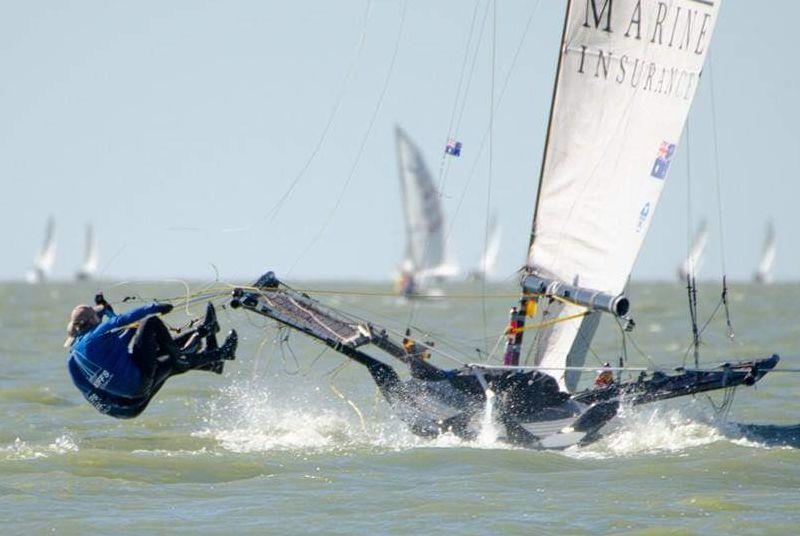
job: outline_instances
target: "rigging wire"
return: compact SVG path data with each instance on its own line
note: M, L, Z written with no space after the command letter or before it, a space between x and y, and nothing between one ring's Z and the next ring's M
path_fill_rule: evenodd
M474 31L481 0L476 0L474 7L466 44L464 48L464 53L457 87L447 131L447 135L448 139L455 134L453 128L460 99L461 91L464 81L464 76L466 72ZM443 152L440 160L439 175L439 190L440 196L443 191L444 182L445 164L447 161L447 154ZM480 45L480 37L476 44L476 48ZM482 25L480 36L482 36L483 28ZM483 20L485 23L485 15Z
M466 85L463 96L463 100L461 100L461 88L463 81L474 30L474 24L481 1L477 0L475 7L462 63L462 68L448 128L448 139L456 133L460 127L461 118L464 112L464 108L471 85L477 58L484 33L489 7L491 0L487 1L481 22L479 33L476 41ZM437 190L436 194L441 201L444 194L446 180L449 170L449 160L445 151L441 156ZM417 303L412 303L409 309L407 320L407 325L412 323L417 311ZM427 255L430 245L430 236L427 236L424 250ZM460 99L462 104L460 111L456 117L456 113ZM459 121L453 129L453 122L457 116ZM445 234L445 245L448 241L449 233Z
M496 100L494 114L500 109L518 60L530 30L541 0L536 0L528 17L524 28L516 47L508 70ZM445 242L449 241L455 227L455 223L466 196L469 187L473 180L487 141L489 129L487 125L483 132L478 150L475 157L466 182L461 191L455 210L450 218L445 235ZM488 13L488 2L484 13L480 31L468 78L471 81L479 46L481 42ZM412 303L407 320L409 326L413 321L416 311L416 303ZM465 107L462 105L457 125L453 133L459 130ZM447 170L445 170L445 177L440 179L439 193L443 192ZM514 294L513 298L519 297ZM465 98L468 88L465 92Z
M692 209L691 152L690 125L689 117L687 116L685 125L686 149L687 204L687 240L686 273L687 292L691 325L692 337L692 342L690 348L693 349L695 367L699 367L699 348L701 343L700 334L698 327L698 306L695 267L694 259L692 253L692 236L693 232ZM684 357L684 365L688 357L688 353Z
M366 40L367 30L372 8L372 0L367 0L362 19L362 25L355 53L346 73L342 86L335 100L325 124L312 150L288 187L264 217L272 222L280 209L306 174L320 151L325 142L344 101L348 89L361 58Z
M384 101L394 70L403 34L406 16L407 1L401 3L399 27L389 67L380 92L379 97L357 151L355 159L331 210L318 232L301 252L289 269L287 275L291 273L297 265L321 238L331 223L340 205L361 161L367 143L369 139Z
M722 278L722 292L721 299L724 306L728 338L732 341L735 337L735 332L733 327L728 298L726 259L724 224L724 213L722 195L720 163L719 155L716 102L714 87L713 64L713 57L709 49L708 67L709 71L709 86L711 98L713 148L715 175L718 221L720 240L721 258Z
M488 249L488 237L491 206L491 200L493 176L494 140L494 124L495 90L496 50L497 3L496 0L492 0L492 36L491 59L490 93L489 108L489 140L488 163L488 174L485 209L485 218L483 248L484 252ZM486 301L485 298L481 300L482 322L484 339L487 339L487 320ZM482 289L482 294L486 294L486 275L485 270L481 279ZM484 349L488 355L488 348L484 348Z

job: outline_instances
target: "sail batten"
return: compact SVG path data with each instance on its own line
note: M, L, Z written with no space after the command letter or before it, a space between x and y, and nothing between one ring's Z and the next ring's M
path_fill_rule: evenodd
M529 249L527 267L531 273L615 295L623 291L650 224L692 102L713 29L720 1L675 0L671 2L651 0L587 0L568 4ZM596 312L573 321L558 323L539 332L536 342L535 363L557 366L581 366L598 321ZM555 303L546 308L550 317L578 314L586 309L570 304ZM557 377L563 389L574 390L578 379L562 374Z

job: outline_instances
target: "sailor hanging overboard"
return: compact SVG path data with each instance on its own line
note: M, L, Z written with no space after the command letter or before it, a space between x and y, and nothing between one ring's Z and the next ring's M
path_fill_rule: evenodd
M202 370L222 374L225 360L234 360L238 339L235 329L230 332L220 348L215 337L219 327L213 305L208 303L204 320L197 328L188 330L173 340L168 328L157 315L166 315L174 308L169 303L154 303L117 315L101 293L95 296L95 306L79 305L73 309L67 330L69 336L64 345L69 348L68 369L73 382L89 403L102 413L118 418L134 418L143 411L168 378L192 370Z
M451 155L455 157L459 157L461 153L462 143L451 137L448 141L445 149L445 153Z

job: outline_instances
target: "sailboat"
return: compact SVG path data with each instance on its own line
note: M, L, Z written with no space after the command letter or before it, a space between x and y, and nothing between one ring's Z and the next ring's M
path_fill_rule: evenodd
M500 251L501 239L501 232L495 215L492 215L487 228L487 239L483 254L477 267L468 274L469 280L480 281L485 280L493 276L495 272L497 260Z
M87 223L86 230L86 246L84 260L83 264L76 274L76 280L81 281L86 281L94 277L99 265L99 257L97 240L91 223Z
M702 267L705 249L708 241L708 232L707 223L704 219L699 226L694 236L687 256L683 263L678 267L677 272L678 281L682 283L686 283L688 276L696 277Z
M638 379L624 381L618 374L610 384L578 391L581 372L594 369L585 366L586 354L602 315L613 316L625 330L633 330L632 306L624 290L653 216L693 100L721 0L679 0L669 3L639 0L588 0L568 2L526 263L521 273L521 296L509 319L502 365L476 361L474 356L443 349L425 336L397 332L361 316L328 306L279 280L273 272L267 272L250 287L234 289L230 306L273 319L306 335L365 367L395 414L417 435L434 436L448 432L468 440L476 438L487 419L499 424L498 439L530 448L561 448L592 442L624 401L637 404L755 383L778 364L778 356L702 368L698 365L666 370L605 366L606 371L639 371ZM536 327L537 333L531 347L532 365L521 360L525 333ZM388 362L393 360L407 366L411 376L404 380ZM432 355L459 363L447 370L432 364ZM525 326L539 308L541 322ZM372 355L381 350L383 360Z
M437 282L458 275L458 267L448 260L445 233L445 222L439 194L419 149L398 125L395 130L397 158L405 225L406 242L404 258L397 283L398 290L406 297L414 296L432 282Z
M45 229L45 236L43 244L41 248L35 257L33 266L26 274L26 280L30 283L34 284L44 282L50 277L56 254L55 229L55 221L52 215L48 217Z
M755 282L765 284L770 284L773 278L772 273L777 252L777 248L775 232L773 224L771 222L767 225L767 229L761 259L756 272L753 277Z

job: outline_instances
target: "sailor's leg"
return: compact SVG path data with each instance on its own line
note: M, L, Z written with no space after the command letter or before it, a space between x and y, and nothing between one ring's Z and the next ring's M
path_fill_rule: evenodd
M213 304L209 302L207 305L205 315L202 323L194 329L187 331L175 338L176 345L184 351L194 353L198 351L202 342L205 342L205 349L217 348L218 344L215 335L220 330Z
M235 359L235 352L238 345L238 334L233 329L220 347L216 347L215 341L212 345L201 352L186 355L176 360L175 367L181 371L202 369L217 372L217 363L223 360L231 360Z
M140 359L145 366L149 363L153 354L157 356L167 355L174 358L180 357L182 354L178 346L171 336L168 328L158 316L151 316L142 321L139 326L133 339L132 348L132 353L135 361L139 364Z

